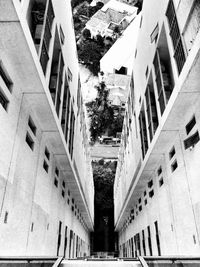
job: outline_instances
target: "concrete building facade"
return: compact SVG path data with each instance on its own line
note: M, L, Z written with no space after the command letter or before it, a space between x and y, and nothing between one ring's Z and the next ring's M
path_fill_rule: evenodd
M119 246L120 256L129 257L135 257L139 255L200 255L200 200L199 189L200 181L199 177L200 173L199 161L200 155L199 129L200 125L200 93L199 89L200 53L200 6L199 1L175 0L150 0L144 2L141 17L139 34L133 64L133 72L131 86L127 103L126 116L123 132L122 144L120 150L114 188L115 214L115 230L119 232Z
M94 190L90 156L80 83L70 1L60 0L1 0L0 5L0 119L1 124L0 137L0 245L1 255L59 255L71 258L90 254L90 244L89 233L93 230L94 210L93 204Z

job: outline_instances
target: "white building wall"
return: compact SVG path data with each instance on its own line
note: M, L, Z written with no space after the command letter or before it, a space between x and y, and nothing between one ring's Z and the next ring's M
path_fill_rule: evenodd
M9 0L0 2L0 37L2 41L0 45L0 62L7 76L12 82L11 93L0 74L0 91L6 98L9 103L6 110L0 104L0 120L1 124L0 135L0 215L2 219L0 223L0 245L1 255L47 255L52 256L57 254L59 234L59 222L63 223L60 232L60 244L58 254L67 257L90 255L90 239L89 232L92 225L88 222L93 220L93 191L92 174L90 166L89 153L85 154L85 146L79 146L79 151L75 150L79 143L78 136L83 135L83 131L80 127L80 122L77 114L78 69L75 40L72 24L71 5L65 1L52 1L55 15L55 19L53 23L49 52L49 58L45 77L42 71L38 57L32 40L27 22L28 1ZM62 47L63 59L65 65L64 69L67 76L69 67L73 77L69 82L69 88L71 95L70 105L73 105L77 126L75 127L73 160L77 161L81 170L80 175L79 185L76 185L77 181L76 175L60 125L61 119L61 110L57 116L48 88L50 71L52 59L54 39L56 24L58 29L61 25L65 37L65 41ZM29 115L37 128L35 135L28 125ZM34 149L30 148L26 141L27 131L34 142ZM70 235L70 229L74 234L75 240L71 245L71 253L69 253ZM88 189L90 196L84 203L80 197L85 195ZM86 175L88 180L88 188L81 189L81 184L85 182ZM58 185L55 185L55 168L60 172L57 177ZM49 160L45 155L45 147L47 147L50 154ZM48 172L43 168L44 160L48 163ZM79 236L79 248L76 252L76 240ZM67 244L64 250L66 225L67 229L66 237ZM63 83L61 95L63 96L64 92ZM65 172L67 167L70 172Z
M159 236L161 255L199 255L200 248L199 231L199 196L198 192L199 180L199 168L197 163L200 151L200 141L186 149L183 141L199 130L200 123L199 108L199 80L196 72L200 65L199 52L200 37L199 32L193 37L191 50L186 49L184 35L183 36L183 44L186 56L186 61L180 74L178 74L176 62L173 56L174 52L167 19L165 15L169 1L144 1L143 5L141 27L137 45L133 71L134 83L132 90L133 97L132 110L130 114L132 119L131 124L127 126L131 137L132 143L128 140L124 153L124 160L127 164L123 163L122 168L118 168L115 180L115 218L116 228L119 232L120 255L124 255L122 248L130 254L130 240L139 233L140 239L140 252L135 241L132 256L136 256L135 249L138 255L151 255L148 240L148 226L150 227L151 237L152 255L159 255L157 240ZM156 88L155 75L153 62L157 46L161 50L166 43L168 47L174 80L174 89L162 115L161 115ZM143 160L141 149L140 127L138 118L143 105L147 123L145 93L151 74L152 76L158 113L159 125L151 142L147 124L148 149ZM173 1L175 6L177 19L180 26L180 33L184 32L192 17L191 8L195 1L183 1ZM157 41L151 42L151 35L158 22L159 32ZM191 120L194 115L196 121L190 133L186 134L186 126ZM117 186L125 180L130 182L128 189ZM144 250L142 240L142 232L144 230L146 254ZM170 159L170 152L174 146L175 154ZM158 236L156 237L155 221L158 223ZM177 163L177 168L172 169L175 159ZM128 163L131 157L132 169ZM132 151L133 155L128 155L127 151ZM166 33L166 41L163 34L164 29ZM161 166L163 172L157 173ZM159 183L163 178L163 184ZM152 185L147 184L152 181ZM154 194L150 195L152 190ZM138 210L141 205L142 209Z

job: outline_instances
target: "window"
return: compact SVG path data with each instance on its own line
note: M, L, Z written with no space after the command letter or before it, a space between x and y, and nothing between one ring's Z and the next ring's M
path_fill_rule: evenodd
M158 37L159 31L159 25L157 22L157 24L152 32L150 36L151 42L152 44L155 40L156 43Z
M173 83L171 71L171 66L169 58L165 56L166 57L161 57L158 50L157 49L155 57L153 62L154 66L156 81L156 85L158 94L158 98L160 109L161 115L162 115L164 111L172 92L173 88ZM168 52L168 50L166 47L166 51Z
M145 97L146 103L146 109L147 117L148 129L150 141L151 141L155 133L158 126L158 120L156 102L155 97L153 84L152 80L152 76L150 76L149 83L146 89Z
M72 202L74 205L74 199L72 197Z
M139 116L140 133L141 141L141 145L142 155L144 159L146 153L148 149L148 140L147 135L146 122L145 115L143 107L142 109Z
M175 160L171 165L171 171L173 172L177 169L178 165L177 160Z
M146 191L144 191L144 196L146 196Z
M152 189L149 193L149 197L152 198L154 195L154 190Z
M4 223L7 224L8 220L8 211L6 211L5 214L4 219Z
M173 0L170 0L168 6L167 10L166 15L168 19L170 34L172 41L174 49L174 58L176 62L178 71L179 75L180 74L186 59L182 41L180 32L176 15L175 8L173 2Z
M148 76L149 70L148 65L145 72L146 79Z
M189 14L183 34L188 52L190 51L193 45L197 35L200 29L200 15L199 17L200 11L200 4L199 0L194 0L193 3L192 7Z
M62 190L62 194L61 192L63 199L65 196L65 192L66 191Z
M141 198L139 198L138 202L141 203Z
M175 147L173 146L169 153L169 159L171 160L174 156L176 152L175 149Z
M148 187L151 188L153 185L153 180L150 180L148 183Z
M162 168L161 165L157 171L158 177L162 172Z
M194 115L188 124L187 124L185 128L186 128L186 130L187 136L196 124L196 119Z
M159 186L161 187L164 183L163 177L162 176L159 180Z
M147 203L147 199L144 200L145 205L147 205L148 201Z
M71 71L69 67L67 69L68 76L68 80L72 82L73 76Z
M189 149L187 148L192 147L199 142L200 138L199 136L199 132L197 130L196 132L185 140L184 141L184 145L185 149Z
M57 167L55 169L55 173L58 177L59 175L59 171Z
M62 184L63 188L65 188L65 181L63 181Z
M61 25L60 26L60 39L62 44L64 44L65 38Z
M139 206L139 211L142 211L142 206Z
M48 169L49 167L46 161L47 160L44 160L43 165L44 170L48 173Z
M151 236L150 226L147 227L148 238L148 242L149 248L150 256L152 256L152 249Z
M0 103L5 110L7 111L8 106L9 102L7 98L5 96L1 91L0 89Z
M160 240L159 236L158 223L157 221L154 222L156 233L156 240L158 252L158 256L161 256L161 253Z
M3 66L2 62L0 60L0 76L5 84L8 90L11 92L13 83L12 82L9 76Z
M29 115L28 124L28 125L34 135L36 135L36 130L37 130L35 125L31 117Z
M34 227L34 223L32 223L31 226L31 232L33 232Z
M54 182L54 184L57 188L58 186L58 181L56 177L55 176Z
M70 190L68 190L68 196L70 196Z
M48 149L47 148L46 146L45 148L45 155L48 160L50 159L50 154Z
M26 138L26 142L31 149L32 151L34 148L34 142L29 133L27 131Z

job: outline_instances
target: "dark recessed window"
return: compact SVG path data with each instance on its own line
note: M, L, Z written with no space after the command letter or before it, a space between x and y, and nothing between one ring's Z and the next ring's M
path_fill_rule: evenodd
M176 153L175 148L174 146L173 146L169 153L169 159L171 160L175 154Z
M141 198L139 198L138 202L141 203Z
M176 160L171 164L171 169L173 173L177 168L178 166L177 160Z
M50 154L48 149L47 148L46 146L45 148L45 155L48 160L50 159Z
M144 191L144 196L146 196L146 191Z
M62 184L63 188L65 188L65 181L63 181Z
M5 84L9 91L13 90L12 89L12 84L13 84L9 76L6 71L2 65L1 61L0 64L0 76L3 80Z
M33 150L34 148L34 142L29 133L27 131L26 138L26 142L31 149Z
M72 197L72 202L74 205L74 199Z
M55 169L55 173L58 177L59 175L59 171L57 167Z
M60 35L61 43L64 44L65 38L61 25L60 28Z
M49 167L46 161L44 159L43 166L44 170L48 173L48 169Z
M74 210L74 206L71 207L72 213Z
M147 204L147 200L146 198L144 202L145 204L146 206Z
M138 211L136 211L136 217L138 215Z
M5 110L7 111L7 109L9 101L8 100L2 92L0 90L0 103Z
M65 196L65 192L66 191L62 190L62 194L61 192L63 199Z
M139 206L139 211L142 211L142 206Z
M187 124L185 128L186 128L186 131L187 135L188 135L195 125L196 123L196 119L194 115L188 124Z
M58 181L55 177L54 182L54 184L57 188L58 186Z
M149 71L148 66L147 66L145 74L145 75L147 79L148 75Z
M36 130L37 130L35 125L31 117L29 116L28 122L28 126L29 126L33 134L36 135Z
M153 180L150 180L148 183L148 187L151 188L153 185Z
M68 190L68 196L70 196L70 190Z
M162 168L161 165L157 171L158 177L162 172Z
M68 197L67 202L69 206L70 202L69 198Z
M33 232L34 227L34 223L32 223L31 226L31 232Z
M154 190L151 190L149 193L149 197L152 198L154 195Z
M184 145L185 149L189 149L187 148L192 147L199 142L200 138L199 136L199 132L197 130L196 132L185 140L184 141Z
M163 177L162 176L159 180L159 186L161 187L164 183Z
M8 220L8 211L6 211L5 213L4 220L5 225L6 224Z
M75 209L77 209L77 205L75 203Z

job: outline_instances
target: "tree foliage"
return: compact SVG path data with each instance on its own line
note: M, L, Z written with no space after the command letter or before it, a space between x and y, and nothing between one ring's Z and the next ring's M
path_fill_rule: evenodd
M110 91L106 90L106 86L104 82L100 82L98 86L96 86L97 91L97 95L96 99L92 101L87 103L86 105L90 119L90 132L92 140L96 141L99 135L100 137L109 127L112 123L114 118L114 114L113 109L109 104L108 99L109 92Z
M101 210L105 210L109 209L113 207L113 186L115 175L116 166L116 162L104 162L104 160L101 160L98 162L93 163L93 174L95 189L95 204L101 208Z

